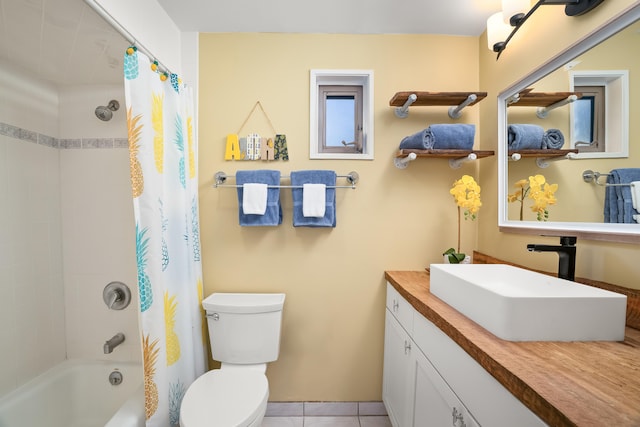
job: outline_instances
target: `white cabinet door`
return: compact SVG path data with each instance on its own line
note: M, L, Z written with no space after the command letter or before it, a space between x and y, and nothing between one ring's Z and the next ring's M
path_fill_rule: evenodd
M387 308L385 319L385 330L383 380L383 400L393 427L406 427L411 425L412 419L413 387L414 369L413 344L408 334Z
M415 395L414 404L413 427L444 427L448 426L459 427L479 427L479 425L464 406L424 355L419 351L415 351Z

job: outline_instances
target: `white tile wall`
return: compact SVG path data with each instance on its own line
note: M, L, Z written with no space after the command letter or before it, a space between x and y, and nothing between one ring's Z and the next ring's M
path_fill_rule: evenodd
M112 280L127 282L136 296L135 233L130 189L123 89L106 87L56 90L42 83L29 81L0 69L0 88L4 96L0 108L0 296L0 388L0 397L68 357L134 361L141 360L138 333L137 302L135 298L125 311L108 311L102 299L102 288ZM96 106L106 104L112 97L121 101L122 107L111 122L101 122L92 115ZM111 354L103 354L103 342L118 332L124 332L128 339ZM78 149L68 149L59 142L76 138Z
M126 149L73 149L61 151L62 215L64 273L67 313L66 321L67 337L67 354L69 358L83 358L117 360L140 360L137 315L138 304L136 298L126 309L119 311L109 310L104 303L102 295L103 288L111 281L121 281L130 286L132 294L136 295L137 279L135 245L135 226L129 180L129 155ZM107 356L103 352L103 343L118 332L123 332L128 339Z
M65 359L64 302L64 294L62 274L62 247L60 215L60 187L58 150L38 144L0 135L0 237L0 295L4 296L0 303L0 361L0 396L61 361Z

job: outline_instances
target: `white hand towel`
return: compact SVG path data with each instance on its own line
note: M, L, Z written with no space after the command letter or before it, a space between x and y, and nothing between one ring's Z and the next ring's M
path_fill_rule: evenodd
M632 205L635 210L640 212L640 181L634 181L630 183L630 184L632 200Z
M245 183L243 186L243 213L246 214L264 215L267 207L268 185L261 183Z
M317 217L321 218L325 216L326 196L326 184L303 184L303 217Z

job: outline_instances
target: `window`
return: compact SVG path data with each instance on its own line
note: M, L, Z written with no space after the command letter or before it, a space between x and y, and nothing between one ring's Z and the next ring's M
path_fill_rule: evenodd
M343 70L311 70L310 99L310 159L373 159L373 110L372 106L373 92L373 71Z
M605 120L606 114L605 107L605 92L603 86L575 86L574 91L582 93L582 97L575 101L573 135L574 147L579 149L579 152L606 152L605 125Z
M571 71L570 76L570 87L572 91L581 92L584 96L571 104L571 147L579 149L578 158L617 158L628 157L628 110L629 106L628 93L628 70L615 71L602 70Z

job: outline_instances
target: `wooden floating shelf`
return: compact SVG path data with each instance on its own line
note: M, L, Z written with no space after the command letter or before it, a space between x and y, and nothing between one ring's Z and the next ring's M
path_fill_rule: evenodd
M578 149L530 149L528 150L509 150L507 155L511 156L514 154L519 154L523 158L538 158L542 157L546 158L563 157L571 153L577 154L579 152Z
M534 92L525 90L525 91L520 92L520 97L518 101L508 104L511 107L548 107L558 102L565 100L572 95L576 95L578 99L582 97L582 93L578 92Z
M491 150L468 150L446 149L416 150L418 149L400 149L395 156L398 158L404 158L414 152L418 158L462 158L466 157L470 154L475 154L479 158L492 156L496 153Z
M413 106L453 106L458 105L466 101L469 95L475 94L477 96L476 100L467 105L474 105L483 99L487 96L487 92L430 92L408 91L398 92L393 96L389 102L389 106L401 107L406 103L410 95L415 94L417 97L416 101L411 104Z

